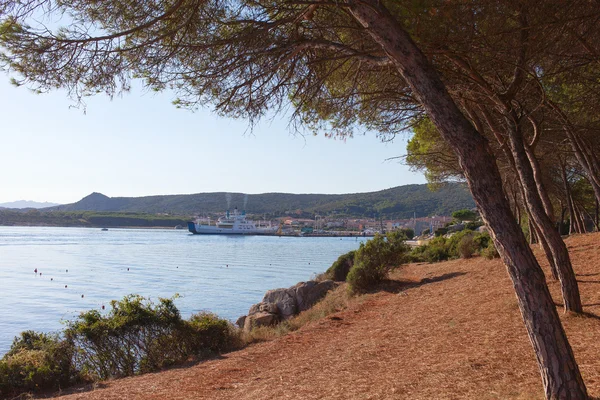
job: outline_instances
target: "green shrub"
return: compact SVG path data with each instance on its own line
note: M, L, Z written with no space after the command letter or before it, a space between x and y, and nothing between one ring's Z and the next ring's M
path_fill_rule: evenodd
M490 243L492 242L491 238L487 232L482 232L484 233L479 233L474 236L473 240L476 245L478 251L482 251L484 249L488 247L489 243Z
M447 243L447 239L440 236L436 237L424 246L423 257L423 261L432 262L436 262L448 260L449 256L448 248Z
M354 260L356 251L351 251L347 253L340 256L326 271L325 276L327 279L331 279L335 281L345 281L348 274L350 270L354 264Z
M406 235L399 231L388 233L386 236L377 234L373 239L361 244L355 255L354 264L347 276L347 280L350 290L356 293L365 291L385 279L389 270L400 265L407 260L407 255L409 251L409 247L405 244Z
M481 251L481 256L487 259L490 259L499 258L500 256L497 250L494 245L493 241L490 240L488 246Z
M479 221L473 221L466 223L465 228L466 229L474 231L478 228L482 226L483 226L483 222Z
M405 235L406 239L411 240L414 238L415 233L413 229L411 228L403 228L399 230L399 231Z
M468 209L462 209L452 213L451 215L455 220L464 221L473 221L478 218L478 214Z
M231 323L226 320L220 318L215 314L207 312L201 312L193 315L187 323L191 329L192 333L188 339L191 341L192 345L191 349L193 354L208 356L225 352L241 346L240 337L238 333Z
M204 356L227 349L235 334L227 321L218 319L215 315L205 313L194 315L190 321L183 320L172 299L159 299L158 305L138 295L130 295L119 301L111 301L111 311L105 317L95 310L80 314L76 321L68 323L66 334L78 348L75 359L78 367L86 374L94 378L104 379L154 371L185 360L193 355Z
M21 332L20 337L15 338L9 351L0 361L0 394L4 397L24 392L31 392L53 390L70 385L80 380L79 376L72 363L72 357L74 350L72 344L56 335L52 335L30 331Z
M442 236L448 233L448 231L447 227L443 227L445 228L439 228L435 230L434 235L437 237ZM448 225L450 224L445 224Z
M432 232L431 231L428 227L428 229L423 230L421 234L423 236L428 235Z
M347 277L347 281L350 289L353 293L360 293L366 291L385 279L387 275L387 270L384 265L371 264L367 264L360 262L354 264Z
M456 249L457 253L460 258L471 258L473 254L478 249L474 241L472 236L467 235L463 237L458 243Z

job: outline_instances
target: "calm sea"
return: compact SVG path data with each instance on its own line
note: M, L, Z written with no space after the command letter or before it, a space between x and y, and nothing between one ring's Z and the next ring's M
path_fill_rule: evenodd
M249 236L200 236L177 230L110 229L34 227L0 227L0 355L7 351L14 337L24 330L51 332L62 329L61 320L75 319L79 312L106 306L108 312L110 301L134 293L155 299L179 294L176 304L185 318L198 311L207 310L233 321L246 313L251 305L260 301L266 290L293 285L327 269L338 256L359 246L360 241L355 238L312 238Z

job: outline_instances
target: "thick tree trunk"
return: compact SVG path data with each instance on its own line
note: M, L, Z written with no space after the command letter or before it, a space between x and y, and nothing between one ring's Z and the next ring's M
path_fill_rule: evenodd
M538 362L547 399L587 399L587 392L572 351L545 281L543 273L513 216L502 189L501 178L487 142L473 127L459 110L432 65L387 9L377 0L349 0L349 11L383 49L418 98L444 139L456 153L480 212L490 231L497 249L505 262L516 292L520 309Z

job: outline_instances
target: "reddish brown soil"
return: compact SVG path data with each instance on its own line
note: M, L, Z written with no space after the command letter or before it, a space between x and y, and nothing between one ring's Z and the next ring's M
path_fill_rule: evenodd
M214 360L187 367L102 383L93 390L70 395L63 399L397 399L528 399L543 398L541 381L534 358L505 268L499 260L490 261L478 258L434 264L410 264L393 277L399 282L394 290L367 295L351 303L348 309L273 341L257 344ZM578 278L587 317L560 314L590 394L597 397L600 393L600 233L566 239ZM550 281L549 285L557 303L561 303L558 283ZM546 269L547 264L536 248L536 254Z

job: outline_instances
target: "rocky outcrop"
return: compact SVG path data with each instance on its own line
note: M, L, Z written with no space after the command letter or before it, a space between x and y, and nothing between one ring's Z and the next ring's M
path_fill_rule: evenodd
M301 282L289 288L276 289L267 291L261 302L251 306L247 316L240 317L236 323L241 328L249 332L253 327L273 325L283 320L289 319L301 312L310 308L325 296L327 292L337 286L336 282L329 280L319 282L315 281Z

